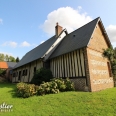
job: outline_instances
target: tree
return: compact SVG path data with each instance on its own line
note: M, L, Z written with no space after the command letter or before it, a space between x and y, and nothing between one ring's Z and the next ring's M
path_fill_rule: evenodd
M6 53L5 57L5 61L9 61L9 57Z
M5 57L4 54L1 53L0 56L0 61L4 61Z
M108 58L111 62L112 63L113 63L115 56L116 55L113 48L111 47L109 48L105 49L107 50L104 49L103 56Z
M12 62L16 62L15 58L12 56L6 55L8 54L4 55L3 53L0 53L0 61L5 61L10 62L8 61Z
M16 62L19 62L20 61L18 56L16 59Z
M36 70L36 72L35 72L33 77L31 81L31 83L38 85L42 84L43 80L45 82L49 82L51 78L52 80L53 78L53 76L51 70L43 68L39 68L41 69Z
M9 61L12 62L16 62L15 58L11 56L9 56Z
M109 59L110 60L112 73L113 73L114 81L116 81L116 48L113 49L112 47L108 48L105 50L104 48L103 56Z

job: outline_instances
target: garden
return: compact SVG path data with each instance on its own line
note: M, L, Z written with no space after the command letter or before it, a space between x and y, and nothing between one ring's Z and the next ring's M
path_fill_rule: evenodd
M78 116L115 116L116 112L116 88L107 89L102 91L96 92L84 92L74 91L64 92L60 92L57 94L52 94L40 95L36 95L26 98L21 97L17 97L16 90L16 84L2 83L0 85L0 107L3 103L7 104L12 105L12 111L4 111L0 112L0 116Z
M42 69L37 71L34 75L35 75L31 83L30 84L24 83L18 83L16 84L4 82L0 83L0 116L78 116L115 116L116 112L116 88L107 89L102 91L96 92L86 92L74 91L74 87L73 84L68 78L65 80L58 78L55 79L51 77L51 73L47 70ZM45 79L43 83L41 74L43 73L44 71L44 77L48 76L49 75L50 77ZM39 81L37 77L37 76L39 73Z

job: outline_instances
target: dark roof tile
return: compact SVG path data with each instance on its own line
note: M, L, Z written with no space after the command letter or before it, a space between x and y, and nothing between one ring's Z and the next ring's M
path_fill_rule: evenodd
M27 53L25 55L20 61L21 62L16 63L18 64L13 68L16 68L24 65L38 59L42 57L52 45L56 40L56 37L54 36L52 37L43 43L38 46Z
M90 22L76 30L66 36L59 45L50 57L51 58L53 58L63 54L68 53L75 50L85 47L88 45L90 39L96 25L99 19L99 17L94 20Z
M13 68L17 63L18 62L7 62L8 68Z

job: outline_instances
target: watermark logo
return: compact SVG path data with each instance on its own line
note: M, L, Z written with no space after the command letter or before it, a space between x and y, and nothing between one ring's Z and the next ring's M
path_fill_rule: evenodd
M13 105L9 104L6 104L5 102L1 104L0 105L0 112L9 112L13 111Z

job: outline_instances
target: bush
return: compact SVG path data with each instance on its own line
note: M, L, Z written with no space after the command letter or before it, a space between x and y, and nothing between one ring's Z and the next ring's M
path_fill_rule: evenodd
M53 79L52 81L55 81L57 83L58 87L59 90L62 91L71 91L76 90L74 88L74 84L71 82L69 78L64 79L60 78L55 79L57 78Z
M75 90L74 86L74 82L73 84L69 79L68 77L65 81L66 89L64 90L69 91L74 91Z
M66 87L65 82L62 78L56 78L51 81L57 83L57 89L59 89L59 91L65 91Z
M38 85L37 91L37 95L43 95L53 93L59 93L59 89L57 89L57 84L54 82L47 82L45 83L44 83L39 86Z
M54 79L53 79L49 82L44 82L41 84L40 85L40 86L32 84L30 84L22 83L22 82L17 84L17 96L20 97L26 98L32 96L36 94L37 95L44 95L52 93L52 94L56 94L63 91L72 91L74 90L74 86L72 82L67 78L68 79L64 80L61 78L56 78Z
M53 94L59 93L59 91L57 83L55 81L51 81L50 83L49 81L50 87L50 93L55 93Z
M45 95L45 89L40 86L39 85L36 89L37 91L37 95Z
M50 82L46 82L45 84L45 82L39 86L38 87L37 91L37 95L43 95L53 93L57 94L55 93L59 93L59 91L63 92L64 91L74 91L74 86L72 82L67 78L68 79L64 80L61 78L54 78L56 79L52 79Z
M49 82L51 78L52 80L53 77L52 72L48 69L42 68L38 70L34 73L33 79L32 77L31 83L38 85L39 85L44 81L45 82Z
M30 84L22 83L23 82L17 84L17 96L20 97L26 98L32 96L36 94L36 86L34 84Z
M0 69L0 76L4 76L6 74L6 70L4 70Z

